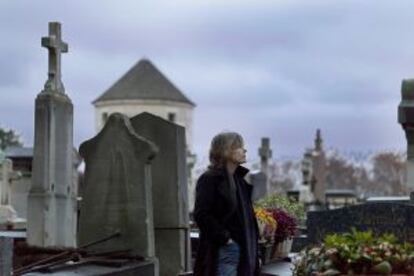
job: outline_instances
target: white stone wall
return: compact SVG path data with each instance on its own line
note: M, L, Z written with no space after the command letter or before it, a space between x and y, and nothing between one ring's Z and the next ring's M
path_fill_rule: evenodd
M16 211L18 216L22 218L27 218L27 200L31 183L32 180L31 175L25 175L20 178L12 181L11 188L11 204L14 208Z
M147 112L161 117L168 120L168 113L175 113L175 123L186 128L186 139L189 150L192 151L193 131L193 106L188 104L169 101L153 100L114 100L112 101L108 101L95 103L95 126L96 132L100 131L104 124L104 112L108 116L113 113L119 112L131 117L143 112Z

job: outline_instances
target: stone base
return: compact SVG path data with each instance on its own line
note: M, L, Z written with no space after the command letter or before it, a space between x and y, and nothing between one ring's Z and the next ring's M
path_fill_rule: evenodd
M71 266L69 265L64 268L60 269L50 272L31 272L27 274L31 276L42 275L46 275L51 276L55 275L76 276L82 275L85 276L97 276L101 275L122 276L133 276L137 275L148 276L158 276L157 272L157 268L155 263L151 261L147 261L139 262L132 261L131 263L124 265L120 267L114 267L102 265L94 264L87 264L79 266Z

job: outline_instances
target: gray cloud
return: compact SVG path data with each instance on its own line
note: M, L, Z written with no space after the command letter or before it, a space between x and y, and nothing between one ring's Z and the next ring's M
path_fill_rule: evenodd
M254 155L261 136L270 136L281 154L300 154L304 147L312 143L315 128L322 127L326 136L326 144L341 148L405 147L403 134L396 120L396 109L400 99L400 79L414 75L414 62L411 12L414 6L411 1L255 1L251 3L236 1L199 2L189 1L123 1L121 5L112 1L43 1L32 2L4 1L0 3L0 30L7 43L0 44L0 123L18 129L30 144L32 138L33 106L35 96L41 89L45 80L47 51L40 46L40 37L47 35L47 22L57 20L63 22L63 37L69 44L70 52L63 57L63 76L66 88L75 106L75 140L77 144L94 134L92 101L143 56L147 56L180 88L198 104L195 116L195 147L199 153L204 152L213 134L224 129L233 129L244 133Z

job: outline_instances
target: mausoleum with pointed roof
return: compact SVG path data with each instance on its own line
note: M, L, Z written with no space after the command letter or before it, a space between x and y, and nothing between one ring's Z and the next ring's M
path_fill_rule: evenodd
M192 145L192 125L193 111L195 104L183 93L162 73L156 67L152 62L147 59L142 59L137 63L107 90L93 102L95 109L95 118L96 132L102 128L110 114L116 112L120 112L125 114L130 117L134 116L142 112L148 112L173 122L186 128L186 133L187 145L191 151Z

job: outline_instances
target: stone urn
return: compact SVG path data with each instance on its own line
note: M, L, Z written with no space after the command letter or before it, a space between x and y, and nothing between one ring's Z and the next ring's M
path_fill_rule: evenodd
M288 255L291 251L292 246L293 242L293 238L288 238L283 241L275 244L274 246L273 259L278 259L288 257Z

